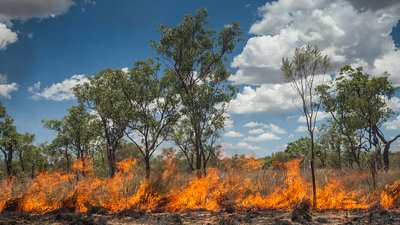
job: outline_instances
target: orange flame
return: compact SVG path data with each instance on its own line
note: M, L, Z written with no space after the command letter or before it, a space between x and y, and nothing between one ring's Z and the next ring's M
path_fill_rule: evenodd
M400 180L397 181L390 185L387 185L381 193L380 196L380 203L382 207L387 209L392 208L396 206L396 204L399 204L400 198Z
M0 212L2 212L3 211L5 207L7 202L12 198L12 188L14 181L14 179L6 179L1 182L0 183Z
M302 175L300 169L301 159L292 160L283 164L275 164L275 169L265 176L262 168L262 160L242 157L231 163L227 160L225 169L209 169L207 176L201 178L193 177L187 181L188 176L178 176L174 156L166 154L165 169L174 171L165 171L160 174L159 186L167 185L168 189L158 193L153 189L159 187L145 179L139 180L136 172L137 162L133 159L124 160L117 164L117 173L112 178L99 178L94 175L93 164L87 159L73 162L73 173L67 174L56 172L41 173L35 178L26 184L24 191L16 194L13 188L15 181L6 180L0 183L0 212L5 208L8 200L12 199L13 195L22 197L18 204L18 209L25 212L41 214L64 208L72 209L80 213L86 213L93 209L99 208L112 212L118 212L130 209L146 211L153 211L157 209L162 209L166 211L180 211L190 209L201 209L216 211L229 207L238 209L259 208L280 209L285 210L289 209L310 196L310 184ZM361 209L371 207L372 199L367 200L359 191L348 191L339 179L331 179L324 186L318 186L317 193L318 209ZM395 207L400 198L400 180L388 186L380 193L380 204L386 208ZM284 170L284 176L279 176Z

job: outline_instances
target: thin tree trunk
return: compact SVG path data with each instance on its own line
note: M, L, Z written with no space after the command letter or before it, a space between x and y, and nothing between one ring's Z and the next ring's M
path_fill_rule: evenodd
M66 159L66 170L69 174L70 170L70 163L71 165L70 158L68 152L68 147L66 146L64 150L64 154Z
M317 208L317 196L316 183L315 172L314 163L315 159L314 152L314 134L311 130L310 132L311 142L311 158L310 162L311 170L312 180L313 198L313 207L316 208Z
M385 144L383 152L383 156L384 170L387 172L389 169L389 151L391 143L389 142Z
M113 147L108 144L107 145L107 155L109 171L109 176L112 177L114 176L116 172L115 151Z
M146 181L150 181L151 169L150 161L150 157L148 156L146 156L145 159L145 177Z
M20 165L22 172L25 172L25 164L22 152L20 150L19 152L19 159Z

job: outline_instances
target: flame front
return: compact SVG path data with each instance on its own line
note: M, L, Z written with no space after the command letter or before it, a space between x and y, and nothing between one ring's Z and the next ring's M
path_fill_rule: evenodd
M199 178L189 175L178 174L171 156L166 162L164 172L160 175L158 187L154 182L139 178L137 171L137 163L133 158L119 162L117 166L117 173L111 178L99 178L94 175L92 163L88 160L80 160L73 163L73 172L69 173L52 172L42 173L26 184L25 188L15 188L16 179L6 179L0 185L2 191L0 195L0 211L4 210L10 200L18 199L18 209L25 212L41 214L50 212L60 209L69 209L81 213L87 213L91 210L102 209L112 213L119 212L124 210L159 211L205 210L216 211L229 207L238 210L253 208L288 210L303 200L309 200L311 185L301 174L300 165L302 160L298 159L282 164L274 164L275 169L267 172L261 168L262 161L250 158L242 158L224 168L216 169L209 169L206 176ZM378 200L364 197L365 193L358 191L348 191L339 179L331 179L324 185L318 185L317 193L318 209L361 209L369 207ZM400 181L386 187L380 194L380 204L386 208L395 207L400 198ZM160 192L160 186L168 189Z

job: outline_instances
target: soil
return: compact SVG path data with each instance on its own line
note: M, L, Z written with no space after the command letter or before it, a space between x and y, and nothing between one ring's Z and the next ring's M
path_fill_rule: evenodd
M371 210L339 211L322 211L316 212L314 211L310 213L311 219L299 220L293 219L293 213L298 217L298 211L289 212L285 211L269 210L256 210L244 212L220 212L192 211L177 213L144 213L128 211L116 214L108 214L100 212L85 215L68 212L55 212L44 215L35 215L17 212L6 212L0 215L0 225L28 224L39 225L138 225L245 225L249 224L260 225L283 225L306 224L312 225L327 224L352 225L364 225L368 224L377 225L396 224L400 225L400 210L369 209Z

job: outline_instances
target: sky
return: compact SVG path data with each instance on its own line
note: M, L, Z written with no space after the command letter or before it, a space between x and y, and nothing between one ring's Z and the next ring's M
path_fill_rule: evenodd
M284 149L287 143L305 135L304 124L294 90L283 81L280 69L282 57L292 57L295 48L310 43L317 45L330 58L333 65L331 73L346 64L361 66L369 73L379 75L386 71L390 74L389 79L395 86L400 85L400 24L400 2L396 0L281 0L274 1L258 0L200 0L196 1L178 0L163 1L125 0L0 0L0 100L6 107L9 114L14 118L18 131L35 133L37 143L51 141L54 133L44 128L41 121L45 119L58 119L64 116L68 107L77 104L70 88L87 81L88 77L105 68L120 68L131 67L135 61L155 56L155 52L149 45L150 40L159 40L159 28L161 24L175 26L185 14L193 14L198 8L206 8L209 13L209 25L216 31L233 22L240 22L243 35L235 50L228 58L226 65L231 74L230 81L240 89L237 95L230 103L228 113L230 117L220 140L227 154L245 154L264 156ZM400 116L395 115L384 126L384 133L390 137L400 132ZM395 97L388 103L395 112L400 112L400 98ZM329 116L321 112L319 124L323 124Z

